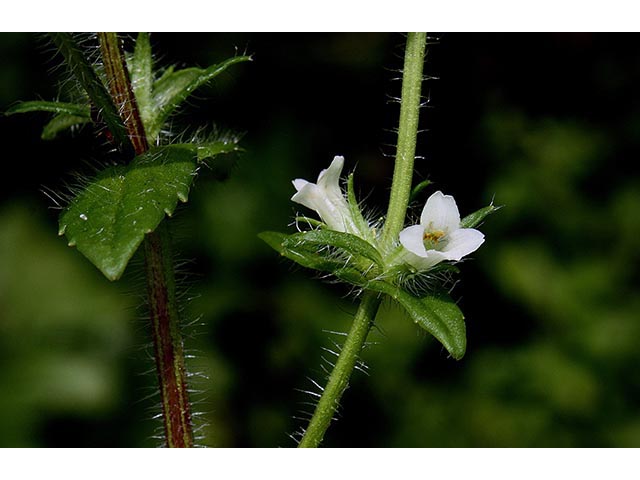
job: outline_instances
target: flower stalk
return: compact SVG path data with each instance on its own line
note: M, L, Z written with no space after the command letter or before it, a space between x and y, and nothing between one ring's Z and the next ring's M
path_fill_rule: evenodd
M166 447L193 447L193 435L190 406L187 387L183 345L179 327L180 323L176 301L175 280L171 249L171 241L167 225L163 221L155 231L145 236L144 244L148 299L152 328L152 335L163 415ZM136 155L144 154L149 147L133 91L120 40L116 33L99 33L99 40L110 92L114 103L117 107Z
M393 249L404 222L411 189L421 94L422 73L426 43L426 33L408 33L403 74L399 128L393 180L387 217L381 239L382 247L388 251ZM375 319L381 300L375 292L368 291L363 296L353 322L335 366L329 377L327 384L319 400L311 420L298 446L302 448L317 447L321 443L335 413ZM304 185L294 183L300 193Z

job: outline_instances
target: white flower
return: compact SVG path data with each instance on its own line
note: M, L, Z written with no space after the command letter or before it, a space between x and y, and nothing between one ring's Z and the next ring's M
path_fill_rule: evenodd
M292 196L291 200L316 211L320 216L322 220L330 229L362 236L353 218L347 201L339 186L339 181L345 159L341 156L335 156L329 168L321 171L316 184L300 179L295 179L292 183L298 192Z
M400 242L407 251L405 259L408 263L420 270L425 270L445 260L459 261L465 256L477 250L484 241L484 235L476 229L460 228L460 215L454 198L437 191L429 197L421 215L420 224L408 227L401 231L399 236Z

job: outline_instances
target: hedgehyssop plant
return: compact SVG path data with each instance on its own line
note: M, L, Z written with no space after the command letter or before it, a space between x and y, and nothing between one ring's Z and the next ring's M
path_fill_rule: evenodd
M454 263L478 249L484 241L484 235L474 228L497 207L490 205L461 219L455 200L439 191L432 194L424 206L419 223L403 229L408 205L412 196L428 185L424 182L411 189L421 97L422 74L427 36L423 33L409 33L407 39L402 84L401 104L394 172L387 215L373 224L367 221L355 196L353 174L348 176L346 195L339 186L344 160L340 155L335 157L329 167L321 172L316 183L300 179L292 181L296 191L291 200L317 212L321 220L304 217L298 217L298 224L308 224L309 230L291 234L264 231L260 237L283 256L305 267L323 272L355 287L361 301L334 367L328 378L307 428L300 433L299 447L315 447L320 444L337 408L376 316L382 297L389 297L402 306L414 322L438 339L455 360L462 358L466 349L466 334L463 314L445 290L438 286L439 271L459 272Z
M194 440L176 295L171 241L165 217L173 214L179 202L186 202L191 186L201 166L209 166L221 156L239 151L237 138L193 137L190 142L176 143L164 132L173 112L198 88L235 64L251 60L249 56L237 56L207 68L167 69L155 72L148 34L138 34L133 52L124 52L122 41L115 33L102 33L88 40L98 42L99 61L91 62L92 50L75 35L60 33L50 35L79 87L78 102L23 102L13 107L8 114L44 111L55 114L41 134L47 140L67 129L88 123L109 142L108 157L117 159L116 165L105 168L84 184L60 214L59 232L110 280L118 280L139 247L144 251L148 303L161 402L165 441L167 447L191 447ZM383 298L389 297L405 309L413 321L440 341L454 359L462 358L467 349L464 316L441 283L444 272L452 276L460 271L454 264L480 247L485 236L474 227L497 208L491 205L461 218L454 198L437 190L427 199L417 224L404 227L408 202L429 184L424 182L412 188L414 161L421 97L422 73L427 38L425 33L412 33L407 35L395 166L387 215L374 223L367 221L354 192L354 174L349 174L344 192L340 182L345 159L337 155L314 183L301 179L292 180L295 191L291 201L316 212L319 218L297 217L298 225L307 225L309 229L295 233L263 232L259 237L283 256L305 267L320 271L352 286L360 303L351 328L307 428L300 435L299 447L317 447L321 442L345 390Z

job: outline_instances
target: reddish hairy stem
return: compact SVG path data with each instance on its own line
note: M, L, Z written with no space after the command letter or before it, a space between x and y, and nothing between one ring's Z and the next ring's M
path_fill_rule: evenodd
M170 236L166 225L163 221L156 230L145 237L144 245L147 281L147 291L152 327L152 334L161 401L162 405L166 446L180 448L193 446L193 431L185 368L183 345L179 327L179 313L176 305L175 280L172 258ZM129 137L137 155L147 152L149 147L133 91L120 40L116 33L99 33L100 45L111 95L125 126Z

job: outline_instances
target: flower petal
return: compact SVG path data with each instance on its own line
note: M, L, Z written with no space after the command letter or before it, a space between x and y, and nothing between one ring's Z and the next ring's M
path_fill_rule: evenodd
M427 252L426 251L423 238L424 232L424 227L421 225L413 225L402 230L399 235L399 239L404 248L416 255L421 257L425 257Z
M421 215L421 223L424 229L428 231L442 231L448 234L453 232L459 228L460 224L460 216L458 208L453 197L449 195L444 195L441 191L437 191L429 197Z
M429 250L425 252L425 256L421 256L417 255L412 252L408 250L404 252L403 260L419 270L426 270L447 259L445 254L441 252L434 250Z
M310 183L306 180L302 179L294 179L292 182L292 183L298 192L306 185Z
M453 260L458 261L463 257L473 252L479 248L484 241L484 234L475 229L457 229L449 234L447 238L448 242L446 246L443 248L442 253L445 254L447 260Z
M317 185L321 188L325 189L330 195L335 196L337 195L342 196L339 184L340 175L341 175L344 163L344 157L340 156L335 156L332 162L328 168L320 172L317 182Z

